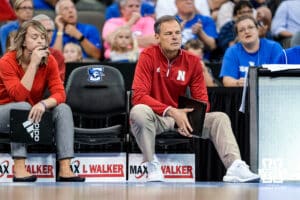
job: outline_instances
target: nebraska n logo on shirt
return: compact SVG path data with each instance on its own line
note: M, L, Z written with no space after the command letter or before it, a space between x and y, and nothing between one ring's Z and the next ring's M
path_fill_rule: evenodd
M187 72L179 70L178 71L177 80L184 81L185 81L185 73Z

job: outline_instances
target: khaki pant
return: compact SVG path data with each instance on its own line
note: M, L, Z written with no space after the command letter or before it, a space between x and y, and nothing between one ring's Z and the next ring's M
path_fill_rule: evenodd
M149 106L141 104L132 107L130 114L130 118L131 130L136 139L136 141L144 156L144 161L149 161L153 160L153 156L155 152L155 139L156 135L168 131L175 130L174 128L175 120L170 117L163 117L156 114L153 111ZM228 116L224 113L220 112L209 112L211 113L206 113L203 130L203 139L210 139L213 143L225 167L228 168L232 164L234 160L241 159L240 152L235 138L232 130L230 120Z

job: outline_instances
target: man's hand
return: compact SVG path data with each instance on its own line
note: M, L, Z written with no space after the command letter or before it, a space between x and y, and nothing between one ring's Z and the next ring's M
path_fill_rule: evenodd
M77 39L78 40L82 35L82 33L77 29L75 25L68 24L65 26L65 30L64 30L66 34Z
M64 30L64 26L65 26L61 15L57 15L55 18L55 23L57 27L58 31L63 31Z
M188 137L192 137L191 133L193 130L188 120L187 115L188 112L192 112L193 110L194 109L190 108L179 109L171 107L167 112L167 115L173 118L174 118L175 122L179 128L178 127L178 132L182 135Z

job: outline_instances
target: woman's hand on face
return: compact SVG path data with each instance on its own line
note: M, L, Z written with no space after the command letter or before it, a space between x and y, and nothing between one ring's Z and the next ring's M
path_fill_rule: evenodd
M43 58L49 57L47 56L50 54L49 50L47 46L39 46L37 47L32 51L31 56L30 63L31 63L38 67L40 64Z

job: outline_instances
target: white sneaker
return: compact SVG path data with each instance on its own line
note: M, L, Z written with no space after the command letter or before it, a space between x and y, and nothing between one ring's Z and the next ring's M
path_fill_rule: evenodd
M150 162L146 162L145 165L146 165L148 174L147 178L147 182L160 182L164 181L164 176L161 169L161 165L159 161L154 159L154 160Z
M259 182L260 178L259 175L252 173L249 169L249 167L244 161L240 160L235 160L232 164L227 170L226 174L223 178L223 181L226 182Z

